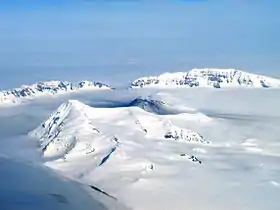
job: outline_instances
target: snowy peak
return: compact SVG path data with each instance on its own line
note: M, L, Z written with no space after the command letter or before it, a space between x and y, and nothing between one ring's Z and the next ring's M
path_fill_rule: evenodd
M130 102L127 106L130 107L138 107L148 112L158 115L174 115L179 114L184 112L184 110L181 110L175 107L171 106L166 103L162 101L152 99L149 97L145 98L136 98Z
M167 112L166 107L167 109L167 105L164 102L150 99L148 98L136 98L128 104L128 107L131 107L136 106L148 112L154 113L157 114L166 114Z
M73 83L66 81L49 81L45 82L41 82L28 86L25 85L20 88L16 88L11 90L5 91L0 92L0 103L15 103L19 102L23 98L31 98L42 95L46 94L50 94L53 95L76 91L81 90L91 90L112 89L111 87L105 84L99 83L101 82L82 81L78 83Z
M216 88L229 87L240 87L263 88L280 88L280 80L260 75L249 73L242 71L234 69L222 69L206 68L204 69L193 69L187 72L165 73L161 75L157 76L143 77L137 79L131 83L131 88L154 87L167 87L165 86L174 87L212 87Z
M119 109L117 108L94 108L75 100L70 100L59 106L57 110L52 113L49 118L34 130L28 134L37 139L44 157L54 159L66 158L66 155L82 154L86 155L91 154L104 156L104 163L121 143L124 140L117 138L125 133L137 134L140 129L144 138L163 140L177 140L192 143L208 144L209 142L199 134L193 131L173 125L167 116L161 116L171 114L173 110L164 102L148 99L137 98L131 102L130 106ZM135 124L134 127L130 122L131 119ZM182 116L177 115L178 119ZM137 106L137 108L131 106Z
M29 134L31 136L39 139L40 147L44 154L44 156L51 157L62 157L74 148L78 140L86 135L95 136L100 134L100 131L93 125L91 121L88 117L86 113L90 107L76 100L69 100L61 105L56 111L52 113L50 117L43 123Z
M57 129L60 125L65 124L66 121L70 121L72 123L77 119L82 116L87 120L86 113L85 111L88 107L84 104L76 100L70 100L60 105L60 106L50 117L47 121L42 124L42 127L46 129L50 135L51 134L53 133L55 129Z

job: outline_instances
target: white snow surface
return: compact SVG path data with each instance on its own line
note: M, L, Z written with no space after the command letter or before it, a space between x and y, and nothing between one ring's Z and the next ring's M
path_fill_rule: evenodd
M170 115L159 115L147 111L141 106L106 108L98 108L90 107L76 100L69 100L61 105L44 123L34 130L29 133L29 135L38 139L43 156L47 162L46 165L62 172L71 178L88 184L99 183L116 197L133 209L146 209L151 207L146 206L145 202L138 207L126 200L126 195L121 193L123 189L126 185L133 185L141 182L142 176L155 173L161 168L162 160L171 163L175 160L183 162L188 166L196 165L202 165L202 161L190 150L188 145L207 145L211 143L198 133L187 128L182 128L172 124L171 120L169 119ZM180 144L182 148L177 151L169 151L168 145L176 148L176 144ZM111 180L114 184L107 185L108 179L114 174L115 177ZM179 120L183 117L179 114L175 114ZM152 108L145 107L148 111Z
M116 200L98 192L92 190L90 186L79 183L61 176L49 169L33 163L28 163L23 161L11 159L4 156L0 156L1 169L1 173L0 188L1 186L0 199L1 209L6 210L39 210L37 209L46 210L76 210L80 209L87 210L106 210L110 209L123 210L129 210L117 202Z
M234 210L279 210L280 180L280 147L278 135L280 136L279 89L226 89L222 90L197 88L195 89L136 89L70 94L66 96L54 98L50 101L38 98L22 105L0 108L1 132L0 153L45 166L69 180L77 181L85 186L94 185L116 198L118 202L132 209L141 210L184 209L201 210L215 210L219 209ZM107 209L116 209L111 204Z
M124 130L131 133L131 135L140 135L146 138L154 139L179 140L191 143L199 143L206 144L210 143L199 134L188 129L178 127L173 125L170 120L161 118L153 113L148 112L144 109L137 107L103 108L94 108L86 105L77 100L69 100L61 105L47 120L34 130L29 133L29 135L39 140L40 148L42 150L44 157L55 159L68 156L76 153L83 154L97 153L103 150L110 150L124 143L116 136L124 136L123 133ZM115 129L121 131L121 135L118 131L111 132ZM124 140L130 141L127 137L124 137ZM106 126L104 129L104 122L106 119ZM147 110L151 109L146 107Z
M220 69L212 68L196 69L198 68L185 72L165 73L158 76L151 76L139 78L135 80L131 83L131 88L154 87L213 87L217 88L234 87L259 88L280 88L280 79L276 79L269 77L261 75L250 73L236 69Z

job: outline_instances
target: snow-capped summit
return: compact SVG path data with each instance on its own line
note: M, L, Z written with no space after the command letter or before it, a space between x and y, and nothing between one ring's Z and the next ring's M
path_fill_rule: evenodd
M137 98L131 101L130 106L107 108L97 108L86 105L79 101L75 100L66 101L57 110L52 113L50 117L29 134L38 140L45 163L48 167L58 170L69 177L91 186L93 183L116 198L121 202L126 204L127 193L122 195L121 191L128 187L142 187L151 176L153 181L160 177L173 176L179 172L178 166L185 168L203 167L204 159L204 155L193 151L193 148L207 148L207 145L211 143L205 135L192 129L191 124L197 124L196 120L192 120L191 114L166 114L166 112L171 106L164 102L153 100L151 96L146 98ZM158 109L163 110L163 114L158 114ZM155 209L149 208L141 207L138 209ZM188 117L190 121L182 121Z
M234 69L224 69L206 68L204 69L193 69L187 72L165 73L158 76L152 76L139 78L132 82L131 85L132 88L153 87L167 87L180 87L178 86L187 87L212 87L216 88L229 87L241 87L264 88L280 88L280 79L276 79L260 75L249 73L242 71Z
M174 115L178 114L189 113L189 110L184 109L181 107L173 106L163 101L159 100L152 99L151 97L137 97L129 103L128 102L127 107L138 107L148 112L158 115Z
M31 98L42 95L46 94L50 94L54 95L64 93L76 91L81 90L89 90L108 89L112 89L111 87L105 84L99 83L101 82L82 81L78 83L74 83L66 81L48 81L46 82L39 82L35 84L27 86L28 85L24 85L20 88L15 88L11 90L5 91L1 91L0 94L0 103L15 103L19 102L22 98Z
M161 101L151 99L147 98L135 98L135 99L131 101L128 105L128 107L136 106L141 108L146 111L149 112L157 114L163 114L161 115L168 114L168 110L167 109L169 108L168 105Z
M76 100L69 100L61 105L47 120L34 130L29 133L30 136L34 137L39 140L40 147L45 157L58 158L64 157L67 154L79 143L79 147L84 153L88 154L96 150L95 149L90 142L86 141L89 137L91 142L94 139L98 139L102 137L102 135L98 128L95 127L92 122L87 115L87 111L90 107Z

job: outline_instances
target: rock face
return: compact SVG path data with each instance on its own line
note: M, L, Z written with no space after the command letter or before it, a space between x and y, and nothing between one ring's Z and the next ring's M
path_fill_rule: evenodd
M137 79L131 83L131 88L154 87L189 87L211 87L215 88L232 87L240 87L263 88L280 88L280 80L269 77L254 74L234 69L215 69L207 68L205 69L193 69L187 72L165 73L161 75L157 76L143 77Z
M128 104L128 107L132 107L135 106L140 108L148 112L158 114L163 115L168 113L168 108L167 104L161 101L149 99L150 98L136 98Z
M186 141L192 143L196 143L207 144L211 143L208 140L204 139L204 137L199 134L198 133L191 130L185 129L180 128L173 125L168 126L170 127L168 131L165 133L164 137L167 139L181 140Z
M23 86L20 88L16 88L11 90L5 91L0 92L0 103L16 103L20 101L20 99L25 98L30 98L46 94L52 94L52 95L70 92L81 90L85 90L87 89L92 90L97 89L95 90L102 89L113 89L109 86L98 82L84 81L82 81L76 84L66 81L49 81L47 82L41 82L28 86Z
M158 115L173 115L185 113L190 111L186 109L185 109L172 105L160 100L155 100L149 97L145 97L143 98L140 97L136 98L124 106L127 107L138 107L148 112Z

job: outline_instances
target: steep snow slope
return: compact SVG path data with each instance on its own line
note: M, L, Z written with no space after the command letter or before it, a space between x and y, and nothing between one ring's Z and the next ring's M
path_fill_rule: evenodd
M1 168L1 173L0 186L1 190L0 195L0 199L1 209L6 210L14 210L18 209L23 210L54 210L52 209L61 210L75 210L79 209L88 210L101 210L114 209L123 210L127 209L114 199L90 188L90 186L81 184L65 178L65 177L60 176L49 169L38 165L16 160L0 156Z
M280 88L280 80L269 77L254 74L234 69L217 69L207 68L205 69L193 69L187 72L167 73L157 76L143 77L137 79L131 83L131 88L152 87L161 87L159 86L167 87L176 87L180 86L185 87L212 87L216 88L229 87L242 87L265 88Z
M80 90L111 89L111 87L105 84L104 84L97 82L86 81L82 81L76 84L66 81L50 81L46 82L41 82L28 86L23 86L20 88L16 88L11 90L5 91L1 91L0 94L0 105L3 104L8 104L20 102L21 98L30 98L46 94L52 94L52 95L76 91Z
M43 123L34 130L29 133L29 135L38 139L40 144L40 148L44 155L44 157L57 159L58 158L62 158L74 149L84 154L89 154L93 152L100 152L105 149L108 150L115 145L115 142L109 141L107 137L100 132L98 128L95 127L87 115L87 110L91 108L78 101L74 100L70 100L64 103Z

